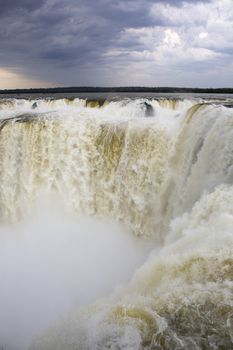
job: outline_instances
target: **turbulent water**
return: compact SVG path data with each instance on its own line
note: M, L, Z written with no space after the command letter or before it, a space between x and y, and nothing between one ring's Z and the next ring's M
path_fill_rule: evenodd
M233 349L233 109L229 108L233 103L233 98L219 100L201 99L159 99L120 99L115 101L75 99L42 99L34 100L0 99L0 216L3 227L18 227L30 216L42 197L61 204L62 210L73 218L80 215L93 216L104 221L109 220L107 228L94 229L96 238L89 237L90 242L98 243L100 252L106 249L101 231L113 231L115 222L122 223L126 237L129 232L138 239L129 238L121 244L113 243L111 254L119 255L120 259L112 267L110 296L100 299L101 293L94 293L83 308L65 305L69 310L55 321L30 344L30 350L77 350L212 349ZM115 265L121 265L122 274L131 260L133 266L127 273L132 277L123 287L111 290L122 282L116 275ZM92 268L85 270L88 259L76 263L81 265L90 278L96 278ZM85 278L78 281L85 293L90 289L95 289L97 285L85 285ZM90 249L88 245L81 248L77 246L77 256L81 251ZM8 333L14 338L13 331L9 322ZM76 246L72 244L72 253L75 257ZM46 246L46 235L42 235L44 245ZM85 253L92 259L93 252ZM141 248L149 243L150 249ZM116 231L114 237L123 234ZM105 276L104 262L101 267ZM141 257L147 253L146 261ZM125 256L120 257L125 248ZM105 277L99 282L104 284ZM72 225L73 234L76 226ZM56 235L51 239L56 241ZM56 295L56 289L51 292Z

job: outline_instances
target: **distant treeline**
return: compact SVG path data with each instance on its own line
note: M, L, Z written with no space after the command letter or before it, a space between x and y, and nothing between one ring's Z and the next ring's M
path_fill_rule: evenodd
M37 93L42 94L71 93L131 93L210 93L214 94L218 93L227 94L233 94L233 88L191 88L169 87L57 87L55 88L43 88L21 89L12 89L0 90L0 94L35 94Z

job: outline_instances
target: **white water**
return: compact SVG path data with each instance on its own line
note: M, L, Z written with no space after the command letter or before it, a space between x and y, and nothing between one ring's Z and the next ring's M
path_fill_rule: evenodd
M81 217L76 218L65 215L60 209L55 209L43 202L43 209L39 206L39 212L35 213L31 219L12 227L1 226L0 237L0 271L1 281L0 304L0 333L1 345L9 349L27 349L33 337L37 335L66 310L82 307L99 298L108 295L116 285L120 285L127 282L135 269L142 264L150 248L149 243L142 245L119 226L112 222L104 222L94 219Z
M7 321L2 330L4 342L14 349L25 348L32 338L56 319L56 323L34 342L29 349L47 350L72 349L86 350L109 349L231 349L233 339L233 272L232 268L233 238L233 161L233 111L220 105L199 105L194 101L150 100L124 100L105 104L101 107L77 99L72 102L65 100L52 101L39 100L35 109L31 108L35 101L7 101L1 104L0 119L16 118L2 123L0 143L0 205L2 222L16 222L10 229L3 228L1 249L2 261L11 263L9 269L2 263L0 273L9 283L5 288L5 294L0 300L0 307L5 310L0 319ZM62 204L57 224L57 213L28 220L42 194ZM75 219L82 214L100 216L104 222ZM104 223L108 219L124 222L124 228L117 228L113 222ZM113 293L113 289L124 282L128 284ZM69 313L59 321L59 315L70 309ZM80 312L80 306L96 303ZM127 230L140 237L136 242ZM143 264L149 251L153 245L154 250ZM16 299L16 284L21 297ZM153 112L146 106L145 102L153 106ZM99 302L98 297L106 296L110 296ZM17 284L17 272L22 283ZM45 245L44 258L41 253ZM10 312L9 304L14 306Z

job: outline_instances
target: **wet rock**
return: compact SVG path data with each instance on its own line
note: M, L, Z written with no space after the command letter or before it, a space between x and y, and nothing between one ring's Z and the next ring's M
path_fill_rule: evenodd
M145 116L149 117L154 116L154 110L152 106L152 105L147 102L144 102L144 105L146 108Z

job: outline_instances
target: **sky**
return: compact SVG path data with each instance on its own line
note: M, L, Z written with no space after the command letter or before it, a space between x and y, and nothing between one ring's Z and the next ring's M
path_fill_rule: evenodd
M0 89L63 86L162 86L195 87L233 87L233 0L95 0L0 0Z

